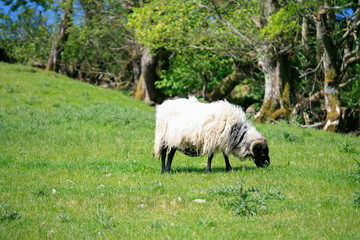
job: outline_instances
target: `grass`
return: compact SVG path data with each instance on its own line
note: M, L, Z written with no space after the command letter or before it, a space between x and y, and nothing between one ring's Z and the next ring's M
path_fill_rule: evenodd
M360 209L358 205L360 182L358 165L360 149L360 139L354 136L335 134L289 126L283 123L256 125L259 131L269 140L271 167L264 169L256 168L254 163L230 158L234 171L226 172L224 161L221 154L216 155L213 161L213 174L205 174L207 157L189 158L178 152L175 156L171 174L160 175L160 162L152 157L154 130L154 109L140 101L133 100L127 93L100 88L69 79L63 76L23 66L0 63L0 239L82 239L86 238L113 239L228 239L251 238L284 239L360 239ZM206 200L199 203L195 199Z

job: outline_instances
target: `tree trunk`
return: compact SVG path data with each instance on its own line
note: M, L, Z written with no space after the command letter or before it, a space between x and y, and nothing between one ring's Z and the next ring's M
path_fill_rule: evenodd
M339 94L338 87L340 80L340 76L338 67L337 62L337 50L329 33L330 29L328 27L329 23L327 21L332 18L327 17L327 13L324 7L320 7L318 13L317 17L315 19L316 31L317 31L316 35L318 40L321 44L324 51L323 63L324 73L324 85L325 107L327 114L325 123L324 130L332 132L337 131L340 123L341 117L340 97Z
M202 74L202 77L204 82L202 90L202 96L203 100L206 100L207 90L208 81L207 76L206 74Z
M223 99L230 94L233 89L244 79L244 75L237 72L233 72L225 77L222 81L207 97L209 101L223 100L221 99Z
M304 54L310 61L311 57L311 53L310 53L308 37L309 31L309 26L310 22L309 18L305 15L304 14L302 20L303 20L302 24L301 39L302 44L304 52Z
M259 63L265 76L265 93L261 109L255 116L255 121L259 122L263 122L269 119L275 120L281 118L290 119L291 115L290 99L291 91L291 69L289 55L285 53L276 53L272 50L272 46L265 45L258 50L262 55L259 60ZM264 15L266 18L266 23L271 15L275 13L280 7L277 0L266 0L266 9L264 9ZM279 52L280 49L276 50Z
M288 55L284 55L272 56L265 55L261 57L259 63L262 67L265 77L265 93L263 103L260 111L256 114L255 119L258 122L263 122L268 119L277 120L275 119L283 118L290 119L291 107L290 108L291 70Z
M58 31L55 36L52 45L46 68L47 71L54 71L58 72L60 68L60 66L61 54L64 49L63 48L64 43L67 41L69 35L67 31L70 26L71 26L72 22L71 23L73 8L73 0L63 0L63 13L61 23L59 27Z
M136 87L139 83L139 81L141 73L141 62L133 59L132 62L133 70L134 80Z
M157 88L156 90L155 83L156 81L160 80L160 78L157 73L157 70L159 58L158 54L154 55L150 53L150 49L144 49L141 60L141 70L142 70L140 78L141 78L143 92L145 101L150 102L158 103L162 101L163 97L161 93Z

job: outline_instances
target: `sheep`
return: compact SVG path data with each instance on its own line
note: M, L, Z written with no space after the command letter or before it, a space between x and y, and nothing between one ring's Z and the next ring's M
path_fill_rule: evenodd
M182 98L174 100L167 100L160 105L156 105L156 123L154 149L154 155L161 159L161 173L170 172L172 162L175 152L178 150L184 154L192 157L204 155L208 155L208 159L206 172L211 173L211 164L214 154L218 152L223 152L227 172L232 169L229 160L228 155L233 154L241 160L250 155L258 168L270 165L269 151L267 141L246 119L246 115L240 107L231 104L224 100L211 103L200 103L194 96L188 99ZM165 162L167 153L169 157L165 166Z

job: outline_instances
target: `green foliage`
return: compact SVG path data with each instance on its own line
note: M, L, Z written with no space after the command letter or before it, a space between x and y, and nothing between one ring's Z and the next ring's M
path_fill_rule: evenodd
M341 98L341 103L345 106L358 107L360 103L359 101L360 99L360 76L357 74L360 70L360 64L356 64L356 65L350 68L348 72L349 72L344 82L348 81L352 79L352 81L341 88L339 90Z
M121 2L110 0L106 0L93 6L92 1L87 2L83 2L83 8L85 12L84 16L79 15L77 21L81 24L73 24L68 31L69 33L69 39L66 41L62 55L62 60L90 75L96 75L98 79L109 81L129 80L121 78L127 75L126 65L129 60L130 47L126 47L129 43L129 35L123 25L126 17L125 13L122 9Z
M1 16L0 27L0 43L5 48L8 55L20 62L37 61L44 62L49 53L52 39L51 36L51 26L48 25L48 20L44 14L39 13L36 8L28 7L22 7L17 13L15 18L13 15L5 15ZM55 16L54 21L58 20Z
M45 9L49 7L48 5L49 5L54 2L51 0L14 0L16 1L10 0L2 0L6 6L10 6L10 10L13 11L17 11L19 8L26 7L32 4L34 5L41 6Z
M261 36L267 36L270 40L274 40L280 43L289 42L293 41L294 36L295 32L299 30L302 27L299 23L299 19L301 15L300 10L303 6L302 7L302 3L295 2L289 2L287 5L281 8L269 17L268 22L265 27L261 29Z
M201 35L204 28L208 24L209 20L202 10L198 9L194 3L190 1L181 1L173 0L169 1L159 0L149 2L140 8L135 8L133 12L129 17L127 26L134 31L136 39L142 44L149 48L157 49L163 47L170 49L177 48L198 43L202 41L206 41L205 37Z
M207 82L207 92L209 92L219 84L221 80L233 71L232 58L221 57L209 51L201 50L191 50L185 49L179 51L170 61L170 69L162 71L161 80L156 82L156 86L166 94L172 96L194 94L199 95L205 82Z
M205 81L207 85L207 91L211 91L228 74L232 71L232 58L220 55L214 52L211 48L218 49L217 43L210 38L209 34L213 34L213 31L220 28L215 23L215 19L207 14L206 10L198 7L196 3L187 1L167 1L160 0L149 2L141 8L136 8L132 14L128 17L128 26L133 32L138 41L146 47L152 49L165 48L169 51L174 52L170 61L170 65L169 69L162 72L161 81L156 82L156 86L160 89L167 95L174 96L178 95L199 94L202 89Z

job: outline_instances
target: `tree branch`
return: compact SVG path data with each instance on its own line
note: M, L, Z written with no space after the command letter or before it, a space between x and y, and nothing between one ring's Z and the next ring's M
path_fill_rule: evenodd
M217 8L213 8L207 5L204 5L200 3L196 0L194 0L194 4L195 2L200 8L204 8L216 14L216 15L220 20L223 24L230 28L233 32L241 38L248 44L251 46L255 46L255 44L247 37L243 34L234 26L221 15Z
M351 82L356 79L356 77L352 77L354 78L351 78L347 81L341 84L340 83L338 87L341 88L345 86Z
M350 22L352 22L345 33L343 35L336 44L336 48L337 48L349 37L351 33L357 29L360 25L360 8L358 8L355 12L355 13L350 16L349 19L353 16L355 16L353 20Z
M303 78L310 74L315 73L320 67L322 63L324 57L324 53L321 59L315 69L311 70L300 75L299 78Z

